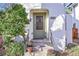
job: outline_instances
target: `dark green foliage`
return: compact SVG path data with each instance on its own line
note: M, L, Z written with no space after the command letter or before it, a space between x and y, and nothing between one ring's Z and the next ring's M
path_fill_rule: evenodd
M6 55L16 55L17 52L19 55L24 55L22 54L23 52L23 46L20 45L22 44L16 43L11 43L11 38L16 36L19 35L24 35L24 31L25 33L24 29L26 24L28 24L27 13L25 12L25 8L20 4L12 4L11 6L4 11L0 11L0 34L2 34L4 38L4 45L7 46L5 47L9 49L7 50L8 52L6 53L10 53Z
M29 23L28 22L27 17L27 13L25 12L25 8L23 8L23 6L19 4L13 4L13 6L7 9L4 13L2 12L0 12L0 16L1 14L0 19L0 33L4 33L14 35L15 36L20 34L24 34L24 30L25 24Z

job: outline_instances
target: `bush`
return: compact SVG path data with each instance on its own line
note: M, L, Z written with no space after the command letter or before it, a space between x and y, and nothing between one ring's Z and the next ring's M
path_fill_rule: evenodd
M13 43L11 42L11 38L17 36L18 35L22 35L24 37L25 30L24 32L25 25L29 23L28 19L27 18L28 13L27 15L25 8L20 4L12 4L12 6L8 8L4 11L1 11L0 14L0 34L2 34L4 39L4 44L6 51L6 55L13 55L11 56L19 55L23 55L24 53L24 48L22 43Z
M6 49L7 47L6 51L6 55L11 56L20 56L24 55L24 48L23 43L18 43L14 42L16 43L11 43L8 48L7 46Z

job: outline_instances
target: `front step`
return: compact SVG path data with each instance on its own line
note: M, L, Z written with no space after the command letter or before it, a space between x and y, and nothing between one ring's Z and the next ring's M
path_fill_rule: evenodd
M36 39L31 41L36 42L41 42L39 43L44 42L51 42L49 40L45 39L39 39L41 40Z
M34 47L37 46L45 46L46 44L49 45L51 44L49 40L45 39L37 40L39 39L35 40L31 40L33 41L33 45Z
M47 54L47 50L49 49L53 49L53 47L49 45L50 43L50 41L46 39L37 40L39 39L35 40L31 40L33 41L33 48L34 52L32 52L33 54L33 56L46 56ZM25 56L29 56L29 53L27 52L26 51Z

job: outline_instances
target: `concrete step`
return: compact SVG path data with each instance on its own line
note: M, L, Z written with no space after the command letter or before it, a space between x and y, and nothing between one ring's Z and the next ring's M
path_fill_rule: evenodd
M42 42L51 42L47 39L36 39L31 41L36 42L40 43L39 42L41 43Z
M36 39L31 41L33 41L33 48L34 52L32 52L32 55L35 56L45 56L47 53L48 48L49 49L53 49L54 48L50 45L50 41L46 39L39 39L41 40ZM27 52L26 51L25 56L32 56Z

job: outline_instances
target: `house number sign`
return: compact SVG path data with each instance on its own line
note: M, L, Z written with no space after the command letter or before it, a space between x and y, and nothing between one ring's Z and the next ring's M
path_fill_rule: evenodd
M56 19L56 17L52 17L51 15L50 19Z

